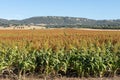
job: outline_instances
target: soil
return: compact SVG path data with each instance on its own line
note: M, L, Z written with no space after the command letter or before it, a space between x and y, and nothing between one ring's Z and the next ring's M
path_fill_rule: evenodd
M58 78L48 78L50 77L42 78L33 78L35 77L31 78L25 78L22 80L120 80L120 76L117 76L113 77L109 77L105 78L107 77L99 78L68 78L64 77ZM3 79L1 78L0 80L15 80L13 79Z

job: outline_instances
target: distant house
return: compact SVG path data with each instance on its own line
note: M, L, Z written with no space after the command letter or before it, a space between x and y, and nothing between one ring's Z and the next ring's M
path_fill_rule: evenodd
M45 27L41 26L37 26L30 25L26 26L17 26L12 29L45 29Z

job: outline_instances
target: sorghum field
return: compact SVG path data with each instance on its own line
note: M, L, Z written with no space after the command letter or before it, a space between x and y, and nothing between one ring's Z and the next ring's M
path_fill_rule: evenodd
M120 75L120 31L103 31L87 30L67 29L50 29L52 30L47 29L41 30L43 29L39 30L0 30L0 73L1 77L3 77L19 79L23 78L23 79L27 76L32 75L36 75L40 77L43 76L48 76L52 77L56 76L77 77L111 77Z

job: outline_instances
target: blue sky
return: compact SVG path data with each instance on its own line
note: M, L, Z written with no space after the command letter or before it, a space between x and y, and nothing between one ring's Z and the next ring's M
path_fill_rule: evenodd
M66 16L77 17L81 17L93 19L120 19L120 0L0 0L0 18L11 19L22 19L31 17L36 16Z

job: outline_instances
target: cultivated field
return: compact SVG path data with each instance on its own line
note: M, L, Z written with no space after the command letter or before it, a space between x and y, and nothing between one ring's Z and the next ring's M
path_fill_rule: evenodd
M50 29L52 30L46 29L43 29L39 30L0 30L0 70L1 78L5 77L6 78L12 78L19 79L31 76L37 76L37 78L44 78L49 76L50 78L59 77L108 77L119 76L120 74L120 31L115 31L111 30L107 31L98 30L94 30L64 29Z

